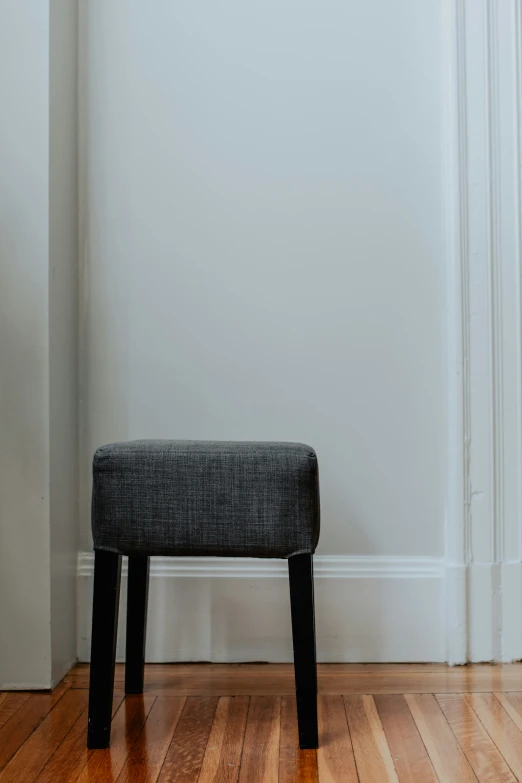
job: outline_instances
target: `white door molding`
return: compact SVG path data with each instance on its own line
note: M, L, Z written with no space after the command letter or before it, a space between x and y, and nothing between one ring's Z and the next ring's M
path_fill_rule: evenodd
M445 125L448 288L448 418L449 444L448 503L446 525L447 599L447 656L451 663L522 658L521 501L522 463L521 392L521 338L520 265L521 141L520 120L522 100L521 33L521 0L446 0L446 108Z

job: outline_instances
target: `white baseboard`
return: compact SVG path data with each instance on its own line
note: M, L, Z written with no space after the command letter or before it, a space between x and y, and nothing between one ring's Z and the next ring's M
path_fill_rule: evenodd
M522 562L504 562L501 567L502 589L501 621L502 631L502 662L517 661L522 660Z
M54 689L69 672L73 667L76 663L78 659L76 657L63 663L56 668L53 672L51 688Z
M447 659L450 664L479 663L485 662L504 663L522 660L522 563L515 561L502 563L478 562L467 564L448 564L446 568L446 602L447 622L446 633L448 646Z
M152 558L148 613L147 662L207 661L220 662L258 661L284 662L293 660L286 561L230 558ZM316 555L314 559L315 591L318 661L325 662L445 662L444 561L430 558L358 557ZM94 555L80 552L78 564L78 655L80 662L89 660ZM126 565L124 561L117 658L124 660L124 624L126 605Z
M472 563L468 568L468 626L469 632L468 661L473 662L510 662L522 659L522 564L518 562L505 562L503 563Z

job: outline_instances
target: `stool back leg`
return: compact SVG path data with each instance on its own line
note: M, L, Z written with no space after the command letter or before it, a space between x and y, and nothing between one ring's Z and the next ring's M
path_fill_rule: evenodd
M149 575L149 557L143 556L129 556L128 563L127 604L126 651L125 686L125 694L142 694L144 685L144 671Z
M88 749L109 748L110 737L118 618L121 569L121 555L104 551L96 550L95 558L93 608L89 697L88 732Z
M288 559L292 624L298 727L300 747L304 749L318 748L317 687L313 577L313 559L311 554L294 555Z

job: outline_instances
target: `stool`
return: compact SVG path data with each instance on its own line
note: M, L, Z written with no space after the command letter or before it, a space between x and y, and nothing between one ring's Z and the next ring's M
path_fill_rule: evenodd
M122 554L128 556L128 588L125 693L143 693L147 604L150 556L197 556L279 558L288 559L299 743L301 748L318 748L317 697L313 580L313 555L319 538L319 488L317 459L313 448L297 443L168 441L157 440L110 444L95 451L93 468L92 525L95 559L88 727L88 748L107 748L110 737Z

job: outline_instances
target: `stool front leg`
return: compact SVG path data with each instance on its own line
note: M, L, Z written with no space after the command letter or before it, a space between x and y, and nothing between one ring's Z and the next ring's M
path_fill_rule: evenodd
M149 575L149 556L129 556L128 563L127 606L126 651L125 690L126 694L142 694L144 685L144 671Z
M88 731L88 748L93 749L108 748L110 743L111 722L119 604L121 568L121 555L104 551L96 550L95 558L93 608L89 700Z
M299 740L301 749L314 749L318 747L317 686L315 631L313 575L313 559L311 554L301 554L288 558L291 608L297 709Z

